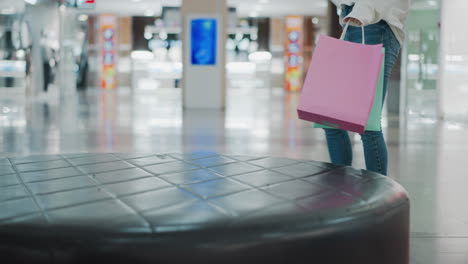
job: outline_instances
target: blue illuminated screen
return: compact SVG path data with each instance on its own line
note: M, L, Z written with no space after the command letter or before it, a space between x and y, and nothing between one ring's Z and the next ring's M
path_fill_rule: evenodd
M193 19L191 22L191 61L192 65L216 65L217 35L217 19L203 19Z

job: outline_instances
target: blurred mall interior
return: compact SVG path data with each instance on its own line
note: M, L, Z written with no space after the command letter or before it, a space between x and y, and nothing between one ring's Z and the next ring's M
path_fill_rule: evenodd
M221 68L201 73L191 68L189 58L184 58L185 40L189 39L182 2L198 2L191 0L0 0L0 157L36 154L107 152L175 153L199 150L230 154L258 155L329 161L325 137L322 131L297 118L296 109L300 90L319 35L339 35L338 10L327 0L228 0L227 11L216 14L224 24L219 37L226 45L218 53ZM468 12L468 0L412 0L406 28L407 36L390 81L383 116L383 128L389 147L389 175L408 190L412 201L411 238L412 264L468 264L468 208L464 203L467 199L468 167L464 156L468 151L468 33L465 16ZM365 168L361 139L356 133L353 137L354 167ZM184 76L199 75L200 83L184 83ZM292 39L291 31L300 33Z

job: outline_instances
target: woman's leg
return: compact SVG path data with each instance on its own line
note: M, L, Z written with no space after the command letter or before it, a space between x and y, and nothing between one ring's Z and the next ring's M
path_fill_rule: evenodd
M369 44L383 44L385 48L384 82L383 93L384 96L382 100L385 100L387 89L388 81L391 74L391 71L397 59L400 47L399 43L388 25L383 21L377 24L365 27L366 43ZM361 137L363 144L366 166L367 170L379 173L383 175L387 175L388 167L388 151L382 131L366 131ZM356 33L360 31L356 28L353 28L349 37L352 42L359 42L362 38Z
M366 167L367 170L379 173L386 176L388 168L388 153L387 148L384 137L382 131L366 131L361 137L363 145Z
M345 166L351 166L353 157L352 156L352 148L350 138L348 132L343 130L337 129L324 129L325 131L328 147L330 158L332 163L335 164Z

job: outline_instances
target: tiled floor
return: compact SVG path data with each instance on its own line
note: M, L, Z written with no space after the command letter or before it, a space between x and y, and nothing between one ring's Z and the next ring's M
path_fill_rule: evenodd
M135 152L144 153L189 152L195 150L203 150L229 154L277 156L300 159L329 160L322 131L314 129L308 123L297 120L295 109L298 95L285 93L276 89L229 89L227 112L199 111L182 111L180 103L180 89L164 89L133 94L126 90L118 92L89 92L76 98L68 98L61 101L27 101L16 96L0 95L0 156L16 155L94 152ZM394 118L388 118L390 126L384 129L388 139L390 159L390 176L400 182L409 191L412 201L412 264L468 264L468 207L465 202L468 198L468 175L465 154L468 150L468 128L455 124L408 117L408 122L400 128L395 125ZM361 142L356 138L354 143L355 167L364 167ZM90 172L99 171L99 167L88 165L85 159L75 159ZM229 174L229 160L226 160L225 172ZM208 159L200 162L207 165L214 161ZM34 168L23 167L25 174ZM140 165L153 161L142 160Z

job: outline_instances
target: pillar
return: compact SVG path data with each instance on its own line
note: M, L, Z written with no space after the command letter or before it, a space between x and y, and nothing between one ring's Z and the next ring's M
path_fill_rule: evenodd
M224 109L226 98L226 75L225 46L227 35L226 29L228 8L225 0L183 0L182 7L182 22L183 28L182 33L182 37L184 45L183 52L183 78L182 82L183 92L183 105L185 109Z

